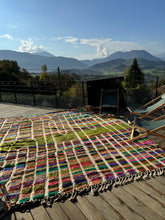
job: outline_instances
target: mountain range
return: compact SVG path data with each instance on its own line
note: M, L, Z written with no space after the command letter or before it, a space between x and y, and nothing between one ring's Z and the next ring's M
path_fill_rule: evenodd
M103 63L99 63L92 66L90 68L99 70L98 69L106 71L124 71L127 67L131 65L132 61L132 59L124 59L118 58L120 59L116 59L108 61ZM165 62L161 60L149 60L141 58L137 58L138 64L141 69L150 69L154 68L165 67Z
M155 56L144 50L134 50L127 52L118 51L104 58L99 59L87 60L78 60L73 58L63 57L57 57L50 53L43 51L34 54L22 52L18 52L9 50L0 50L0 60L16 60L18 64L21 68L25 68L28 72L41 72L41 66L45 64L47 67L48 71L57 70L58 66L62 70L69 70L73 69L78 72L85 73L92 73L100 71L122 71L126 69L131 63L133 58L137 58L139 66L144 69L149 69L157 67L161 67L165 68L165 61Z
M74 69L72 68L79 69L84 69L88 68L88 66L82 62L76 59L72 58L63 57L49 56L51 55L47 53L33 54L29 53L12 51L8 50L0 50L0 60L6 60L4 59L11 60L16 60L18 64L21 68L25 68L27 71L32 72L41 72L41 66L43 65L47 65L47 69L52 70L54 70L60 67L60 69Z
M118 59L123 59L125 60L137 58L141 58L152 61L159 60L161 59L157 57L152 55L148 52L144 50L131 50L133 51L126 52L118 51L104 58L99 59L87 60L85 60L81 61L90 66L94 65L98 63L102 63L113 60Z

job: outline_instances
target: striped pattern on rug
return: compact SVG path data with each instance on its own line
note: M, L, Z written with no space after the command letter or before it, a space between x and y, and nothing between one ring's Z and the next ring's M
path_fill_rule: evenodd
M109 189L113 186L117 186L129 183L135 180L145 179L155 175L163 175L165 168L165 149L155 143L147 138L140 139L135 142L129 140L131 129L124 121L117 119L101 118L96 114L89 112L78 112L66 111L57 113L52 112L47 114L34 116L0 119L0 184L6 188L6 193L3 188L0 192L0 196L6 195L5 199L9 206L14 207L25 205L30 202L41 201L48 204L54 200L59 200L67 197L72 200L79 194L90 191L94 194L101 191Z

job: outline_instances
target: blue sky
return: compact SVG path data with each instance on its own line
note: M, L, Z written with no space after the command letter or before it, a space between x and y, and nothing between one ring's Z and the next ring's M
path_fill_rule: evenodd
M154 55L165 52L165 0L45 0L30 0L26 1L20 0L0 0L0 50L13 50L23 52L34 52L42 50L47 51L57 56L73 57L79 59L90 59L104 57L109 55L117 51L129 51L135 49L144 49Z

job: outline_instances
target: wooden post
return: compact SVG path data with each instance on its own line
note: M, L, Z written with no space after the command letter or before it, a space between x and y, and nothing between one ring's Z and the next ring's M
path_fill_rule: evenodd
M58 85L59 89L58 87L59 91L59 97L61 94L61 79L60 68L58 66Z
M31 89L33 101L33 106L37 105L36 104L35 96L34 92L33 83L31 81Z
M85 106L85 97L84 86L84 82L82 80L82 92L83 98L82 96L83 100L83 106Z
M119 110L120 102L119 104L120 100L120 97L119 88L117 88L117 119L119 116Z
M14 92L15 102L17 105L17 99L16 90L16 86L14 84Z
M156 96L155 97L159 96L158 95L157 89L158 87L158 75L156 78L156 95L155 93Z
M57 93L56 84L54 82L53 87L55 98L55 104L56 102L55 106L58 107L57 102Z
M0 85L0 102L2 102L1 91L1 82Z
M99 116L101 115L102 106L103 96L104 89L101 89L101 92L100 103Z

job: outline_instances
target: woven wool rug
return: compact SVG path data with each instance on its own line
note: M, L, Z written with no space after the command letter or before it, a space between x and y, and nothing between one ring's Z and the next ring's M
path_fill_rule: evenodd
M115 119L101 118L96 114L89 112L81 112L64 111L66 112L54 113L52 112L47 114L35 116L0 119L0 183L1 187L0 196L4 196L8 206L15 208L24 205L37 201L48 204L54 200L59 200L68 197L72 200L79 194L90 191L94 194L103 190L109 189L113 186L117 186L129 183L135 180L139 180L147 178L154 175L163 175L165 168L165 149L158 145L146 137L135 142L129 140L131 129L125 122L119 119Z

